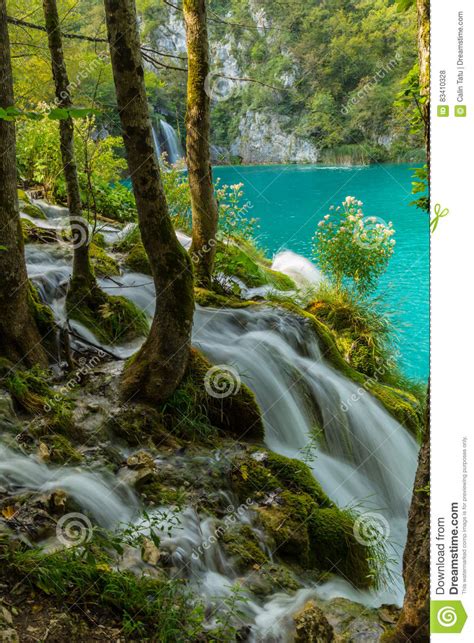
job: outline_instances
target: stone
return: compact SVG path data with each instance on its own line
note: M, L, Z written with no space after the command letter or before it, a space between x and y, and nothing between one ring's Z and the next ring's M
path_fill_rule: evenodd
M334 640L334 632L322 610L318 607L314 601L310 600L303 607L303 608L294 615L294 619L296 631L294 639L295 643L329 643Z
M142 547L142 560L146 563L153 566L157 565L161 557L161 553L158 547L149 539L145 537Z

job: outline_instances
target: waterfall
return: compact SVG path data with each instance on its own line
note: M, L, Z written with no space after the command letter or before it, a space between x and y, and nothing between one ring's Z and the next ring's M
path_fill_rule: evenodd
M360 506L383 515L390 528L390 539L396 547L392 572L396 578L388 588L373 592L355 590L345 579L337 577L318 585L314 584L291 595L278 593L263 602L251 596L245 606L246 617L252 625L252 641L289 641L282 627L283 620L291 628L291 615L312 596L326 599L341 596L372 606L384 603L401 603L404 591L401 576L401 559L406 536L406 524L417 460L417 444L411 435L369 394L332 367L322 356L316 336L305 320L281 309L263 306L244 309L213 309L196 306L192 341L213 363L230 365L237 370L242 380L254 391L263 414L266 446L286 456L305 460L328 495L341 507ZM101 523L110 523L137 514L137 501L130 495L109 493L115 486L110 478L77 469L55 469L0 448L0 483L39 489L64 488ZM216 593L225 598L238 576L217 542L198 563L192 560L192 550L207 537L212 529L212 519L199 515L189 507L182 512L180 530L172 530L161 545L174 553L176 567L195 570L188 578L207 600ZM39 288L42 298L50 304L57 318L64 319L64 284L70 276L70 250L65 247L27 245L26 256L29 275ZM152 278L141 274L127 272L113 281L100 280L101 286L112 294L126 296L151 316L154 310L155 295ZM302 455L314 426L321 428L323 436L309 460ZM112 348L114 352L124 358L136 351L136 344ZM250 509L242 518L257 531L258 527ZM297 257L286 255L280 259L294 271ZM74 321L74 329L85 338L92 336L91 332ZM308 274L308 266L302 265L303 279L317 281L320 275ZM190 240L182 234L180 241L185 245ZM265 632L270 638L259 638L259 632Z
M158 128L154 125L152 125L152 133L155 150L158 158L161 159L161 156L165 151L167 155L167 161L172 164L175 163L184 157L182 147L174 128L164 120L160 120Z
M165 121L161 119L160 123L160 127L164 142L164 151L166 151L168 156L168 162L174 164L183 157L183 151L175 129Z
M159 159L160 161L162 152L159 137L156 130L155 125L152 125L152 136L156 154L158 159Z

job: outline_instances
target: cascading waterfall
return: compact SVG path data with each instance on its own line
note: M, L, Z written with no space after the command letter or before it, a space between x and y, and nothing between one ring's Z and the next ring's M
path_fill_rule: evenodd
M247 620L252 624L252 640L285 641L283 622L291 629L291 615L312 596L329 599L340 595L372 606L387 602L400 604L403 596L401 577L401 556L406 536L406 523L416 465L417 447L415 440L382 407L369 393L359 388L327 363L321 354L316 337L304 320L281 310L262 306L249 309L216 309L196 307L192 341L213 363L234 366L242 379L255 393L263 413L266 443L270 449L293 458L305 459L328 495L340 506L356 506L383 514L390 528L390 539L394 544L394 575L399 578L388 589L372 592L355 590L345 579L335 577L321 585L313 585L292 595L276 594L263 604L254 597L245 604ZM65 489L99 521L102 507L109 523L123 518L117 505L123 506L123 515L136 515L137 505L133 496L117 496L112 504L105 490L110 483L107 478L86 472L57 471L24 456L15 456L5 448L0 453L0 482L37 489L53 488L55 484ZM194 560L191 552L213 532L212 519L199 516L189 507L181 513L181 529L172 529L161 545L173 552L175 562L209 600L217 594L222 598L230 592L230 585L237 576L217 541L200 560ZM26 253L29 275L39 287L42 298L51 305L58 319L64 321L64 285L70 274L70 253L66 247L27 245ZM100 285L111 293L125 296L151 315L154 309L154 287L150 277L135 273L126 273L112 282L103 279ZM323 432L309 463L302 455L316 426ZM293 274L304 259L287 255L279 258L279 267ZM136 344L111 349L123 359L136 351ZM255 529L253 512L249 509L240 517ZM75 331L87 339L93 334L73 321ZM181 240L184 246L190 240L182 235Z
M153 142L157 156L161 158L162 153L166 152L168 162L174 164L184 157L182 147L175 130L170 124L163 120L160 120L158 130L153 124L152 129Z
M179 139L174 128L165 121L161 119L160 124L160 128L164 139L165 145L166 150L168 154L168 161L171 163L175 163L183 157L183 153Z

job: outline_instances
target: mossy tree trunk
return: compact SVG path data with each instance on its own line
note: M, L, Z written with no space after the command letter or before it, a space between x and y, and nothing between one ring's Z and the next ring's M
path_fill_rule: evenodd
M170 218L152 138L152 133L145 87L135 4L134 0L105 0L107 29L118 105L129 170L136 202L141 236L151 266L156 292L156 308L148 338L140 350L127 364L122 381L123 398L138 397L154 402L166 399L175 389L180 382L187 366L190 352L190 340L194 307L192 266L190 258L178 241Z
M218 208L213 185L210 157L210 99L206 84L209 73L209 49L207 27L206 0L184 0L183 7L186 31L188 63L186 130L186 152L192 207L192 243L190 253L195 266L196 280L199 286L210 288L216 247L216 236L218 224Z
M41 344L41 338L33 316L24 252L23 240L18 207L16 157L16 139L14 122L0 119L0 299L2 306L0 317L0 356L11 360L15 365L20 363L29 366L36 363L45 366L47 362L46 354ZM11 63L6 4L5 0L0 0L0 107L4 109L14 106L13 81Z
M74 148L74 126L72 118L68 117L59 121L60 144L63 168L65 178L73 239L74 257L71 290L80 287L88 286L92 289L96 284L89 257L89 231L87 223L83 217L82 207L79 184ZM73 104L70 92L70 86L63 52L61 32L56 0L43 0L43 5L53 76L55 87L56 103L59 108L71 108Z

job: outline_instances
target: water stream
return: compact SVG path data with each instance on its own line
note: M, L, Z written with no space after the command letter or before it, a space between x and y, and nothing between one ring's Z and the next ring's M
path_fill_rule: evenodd
M356 506L381 514L387 522L390 541L393 545L392 581L389 588L374 592L356 590L343 578L333 577L322 585L310 585L292 595L279 593L264 601L251 596L245 605L246 619L252 624L251 641L286 641L291 627L291 615L312 596L329 599L339 595L372 606L388 603L401 603L404 591L401 579L401 558L406 537L406 523L416 465L417 447L415 440L365 390L361 395L357 386L329 365L321 355L317 339L303 320L282 310L266 307L238 310L203 308L197 306L192 341L213 363L230 365L237 370L241 378L255 393L263 413L266 446L282 455L302 459L314 426L322 427L324 436L308 462L327 494L341 507ZM0 483L34 489L62 487L101 524L110 527L126 519L140 520L137 501L131 493L112 491L112 482L107 475L63 468L59 471L21 455L14 455L4 447L0 452ZM173 527L161 546L173 555L175 567L194 584L208 602L228 596L232 582L239 576L217 541L207 550L205 555L194 559L193 552L207 539L215 527L211 518L199 516L192 508L181 512L179 529ZM65 286L70 274L70 250L64 245L26 245L28 273L38 286L42 298L51 305L59 323L65 322L64 304ZM129 298L151 316L154 309L154 288L150 277L135 273L126 273L113 281L101 280L103 289ZM276 268L302 280L319 281L321 276L308 261L291 252L275 259ZM129 357L139 346L135 343L109 349L122 358ZM248 509L238 518L258 532L254 514ZM76 333L99 344L91 332L72 321ZM58 212L45 209L50 221L58 219ZM110 228L109 241L118 233ZM183 245L190 241L184 235L180 236ZM354 394L359 399L349 402Z

